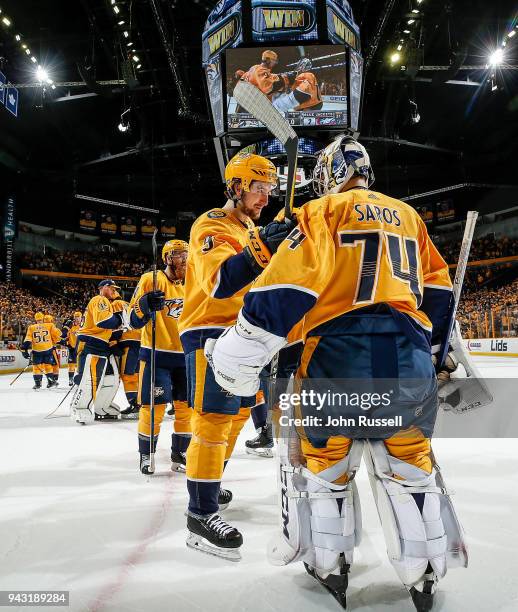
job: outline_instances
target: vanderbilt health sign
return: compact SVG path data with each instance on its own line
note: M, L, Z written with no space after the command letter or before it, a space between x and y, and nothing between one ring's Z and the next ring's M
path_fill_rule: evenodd
M13 279L14 269L14 247L16 235L16 202L14 196L5 198L3 216L2 241L2 275L5 280L9 282Z

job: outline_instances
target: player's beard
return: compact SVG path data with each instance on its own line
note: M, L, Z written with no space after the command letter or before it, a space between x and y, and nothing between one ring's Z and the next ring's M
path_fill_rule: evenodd
M256 221L260 218L263 206L261 206L257 203L253 205L248 203L248 205L242 198L241 203L241 211L251 219L251 220Z

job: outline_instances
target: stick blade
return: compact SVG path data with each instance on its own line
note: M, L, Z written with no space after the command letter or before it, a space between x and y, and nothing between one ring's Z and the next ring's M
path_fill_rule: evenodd
M257 119L262 122L267 129L284 145L291 139L298 139L295 131L288 123L280 112L272 106L270 101L257 87L246 81L240 80L234 88L233 96L239 104Z

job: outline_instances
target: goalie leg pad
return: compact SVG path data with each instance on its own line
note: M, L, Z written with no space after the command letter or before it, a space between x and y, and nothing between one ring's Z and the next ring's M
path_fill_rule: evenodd
M360 542L361 524L361 513L356 485L351 479L347 484L337 484L333 482L345 474L351 475L358 469L361 458L363 443L358 441L352 443L348 456L316 475L303 466L293 465L290 459L298 455L290 447L299 442L292 439L279 441L279 474L281 517L281 533L268 545L268 560L275 565L284 565L302 559L324 577L338 567L340 562L340 555L344 554L347 564L352 562L354 546Z
M95 413L101 417L117 417L120 413L120 409L112 403L118 389L120 381L119 374L115 358L114 356L110 356L106 371L94 402L95 409Z
M108 362L108 357L89 354L86 355L80 378L77 384L77 388L71 401L71 416L76 422L85 424L94 421L94 406L97 396L99 390L102 386Z
M438 578L442 578L446 573L448 566L467 565L467 557L465 540L460 524L456 518L451 499L434 467L430 473L390 455L383 441L369 440L366 445L364 454L373 493L386 541L388 556L403 584L409 587L422 580L429 562Z

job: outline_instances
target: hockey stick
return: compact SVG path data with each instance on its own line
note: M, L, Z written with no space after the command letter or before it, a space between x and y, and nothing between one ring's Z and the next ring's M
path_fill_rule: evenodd
M451 350L459 364L462 364L466 372L466 378L456 378L453 372L449 382L439 389L439 397L444 410L456 413L464 413L489 404L493 401L493 397L464 345L456 317L459 304L472 241L478 215L477 211L469 211L468 214L453 286L452 299L447 330L442 340L438 363L438 372L443 367L449 352Z
M287 185L285 200L285 217L291 220L296 177L298 153L298 136L280 112L272 106L270 101L257 87L246 81L240 80L234 88L233 95L239 105L258 120L281 142L285 149L288 162Z
M450 343L455 325L455 319L460 299L472 241L478 216L478 211L468 211L465 229L463 237L453 285L452 303L450 308L449 319L446 333L441 344L440 354L437 361L439 370L443 367L447 357Z
M29 368L32 364L32 359L30 358L28 363L23 369L11 382L9 386L11 386L20 378L22 374L24 374L28 367Z
M151 377L150 392L151 393L150 402L150 472L154 473L155 467L154 452L155 454L154 443L155 402L155 386L156 364L156 312L153 312L151 320L152 326L151 353L151 369L150 373ZM153 291L157 291L157 235L158 231L156 228L152 237L153 261Z
M61 415L57 417L53 417L52 415L54 415L65 401L70 394L76 387L75 383L74 385L70 387L68 391L54 410L45 417L44 416L45 419L54 418L59 418L68 417L69 415Z

